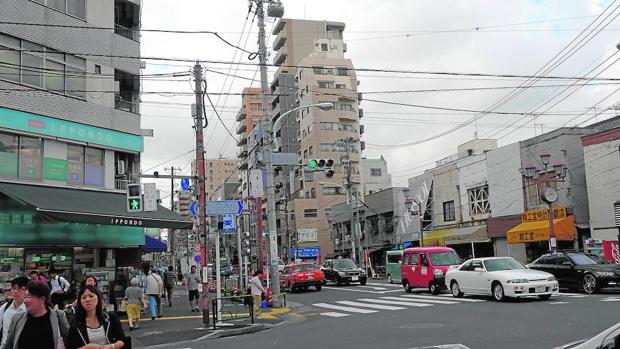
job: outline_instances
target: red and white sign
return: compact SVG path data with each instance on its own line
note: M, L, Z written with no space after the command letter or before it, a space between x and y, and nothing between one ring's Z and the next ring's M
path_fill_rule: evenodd
M604 255L605 259L606 259L612 263L616 264L620 264L620 255L618 241L614 241L604 240L603 243L603 247Z

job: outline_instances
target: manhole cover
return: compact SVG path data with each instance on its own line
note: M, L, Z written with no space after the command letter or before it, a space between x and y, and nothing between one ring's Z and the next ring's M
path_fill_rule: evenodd
M441 328L445 326L443 323L418 323L414 324L405 324L400 326L401 329L424 329Z

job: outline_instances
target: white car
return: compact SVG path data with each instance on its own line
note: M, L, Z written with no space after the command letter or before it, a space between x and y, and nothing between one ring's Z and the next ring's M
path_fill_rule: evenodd
M558 282L552 274L545 272L529 269L512 257L492 257L490 258L478 258L469 260L457 267L448 270L445 277L446 285L454 297L461 297L465 294L490 295L497 301L501 301L508 297L516 297L537 296L544 300L559 292Z
M596 335L590 339L577 341L557 348L555 349L611 349L620 348L620 323L617 324L600 333Z

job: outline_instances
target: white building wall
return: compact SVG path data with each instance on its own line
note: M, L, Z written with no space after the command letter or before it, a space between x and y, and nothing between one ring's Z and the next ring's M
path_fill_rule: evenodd
M364 195L368 195L372 192L375 192L392 187L391 178L388 172L387 165L387 161L382 157L378 159L374 159L362 158L360 162L360 168L362 176L362 183ZM371 175L371 169L381 169L381 176L375 176Z
M484 154L467 157L457 161L460 202L460 208L462 216L462 222L467 222L484 219L488 218L489 214L472 215L470 211L468 190L474 188L486 185L488 181L487 176L486 155Z
M615 226L613 203L620 200L620 161L618 157L618 150L620 146L620 140L613 140L608 142L591 145L584 147L584 158L590 218L591 237L594 239L611 240L617 240L618 231Z
M491 213L493 217L497 217L520 214L522 213L524 208L523 193L523 185L521 175L519 171L521 167L520 148L520 143L518 142L498 148L487 153L487 166L489 189L489 199L491 207Z

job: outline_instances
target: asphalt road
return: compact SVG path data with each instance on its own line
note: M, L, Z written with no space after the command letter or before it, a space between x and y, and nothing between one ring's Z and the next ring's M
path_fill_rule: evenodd
M461 344L472 349L497 348L551 348L580 339L590 337L620 321L620 293L616 292L593 295L565 293L545 301L534 299L514 300L498 303L484 297L468 297L456 300L447 294L432 296L422 290L407 295L400 286L371 281L367 286L355 286L337 287L329 285L319 292L313 291L289 295L288 299L293 307L288 321L263 332L241 336L179 343L161 348L241 348L248 347L271 348L410 348L448 344Z

